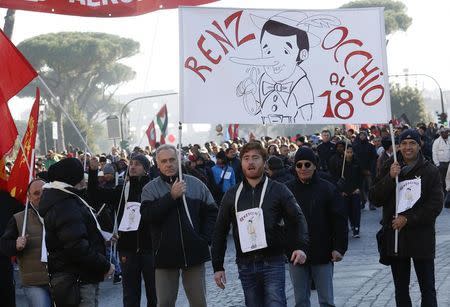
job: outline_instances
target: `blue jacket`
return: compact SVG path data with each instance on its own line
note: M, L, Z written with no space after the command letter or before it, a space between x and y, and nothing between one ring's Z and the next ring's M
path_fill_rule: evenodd
M226 169L226 173L225 173L222 185L220 187L223 193L224 193L230 189L230 188L236 184L236 179L234 169L230 166L229 165ZM211 168L213 175L215 183L218 187L221 180L223 174L222 173L226 167L222 167L218 165L215 165L215 166Z

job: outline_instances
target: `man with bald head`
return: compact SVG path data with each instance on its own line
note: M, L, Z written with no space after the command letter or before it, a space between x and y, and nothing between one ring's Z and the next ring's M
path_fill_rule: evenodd
M52 302L48 285L49 281L48 275L46 267L47 255L45 245L43 245L43 221L38 212L39 203L42 193L42 188L45 183L42 179L35 179L29 183L27 194L29 200L27 214L27 221L25 229L25 236L21 236L24 220L25 210L16 214L11 218L3 235L0 239L0 252L8 256L17 256L19 262L20 274L25 295L29 305L33 307L39 307L52 306Z

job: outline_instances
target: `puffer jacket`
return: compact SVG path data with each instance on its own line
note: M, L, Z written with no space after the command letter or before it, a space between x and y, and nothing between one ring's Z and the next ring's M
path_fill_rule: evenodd
M49 274L62 272L73 273L79 276L80 281L87 283L96 283L103 280L110 267L110 262L105 258L106 251L104 238L97 228L95 220L90 211L81 201L78 197L56 189L44 189L39 206L39 214L43 217L46 233L45 239L48 253L48 270ZM76 189L66 188L74 193L79 193Z
M421 195L417 202L412 207L400 214L407 218L407 224L399 231L398 240L398 252L397 256L402 257L425 258L435 258L435 222L443 207L443 194L439 170L430 162L424 159L423 154L419 154L418 160L415 166L408 172L404 174L403 171L399 176L399 182L419 178L421 179ZM379 176L376 181L370 189L369 194L370 200L379 207L383 207L383 218L382 222L383 228L386 233L382 243L389 257L394 256L394 238L395 232L392 226L392 221L395 214L395 179L390 177L390 167L394 161L392 157L384 166ZM398 160L401 166L404 166L403 159L400 153L398 153Z
M217 214L217 207L211 194L205 184L195 177L188 175L182 175L187 187L186 196L187 205L192 222L191 225L181 197L175 200L171 197L171 189L170 184L176 178L161 176L146 185L142 191L141 218L141 222L151 226L151 238L145 239L152 242L154 251L156 268L184 268L200 264L210 260L209 246Z
M235 199L237 190L239 186L237 184L225 193L216 223L212 247L212 260L214 271L224 271L223 265L226 248L227 236L229 231L230 225L233 225L233 236L236 249L236 259L237 263L243 263L252 261L253 259L277 256L282 256L285 252L290 255L293 250L300 249L308 254L308 230L305 218L292 193L288 190L284 184L269 179L262 206L266 235L267 247L265 248L245 253L241 250L236 218L235 205ZM253 188L244 178L243 187L238 202L238 211L242 211L253 208L257 208L259 204L263 186L266 177L264 176L260 183Z

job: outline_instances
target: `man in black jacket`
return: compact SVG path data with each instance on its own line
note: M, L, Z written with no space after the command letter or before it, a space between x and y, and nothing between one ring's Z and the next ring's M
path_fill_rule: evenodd
M242 167L244 178L242 183L233 187L225 193L216 223L212 247L214 278L218 287L225 289L226 278L224 265L227 237L231 223L233 227L233 236L236 248L236 260L239 270L239 276L244 292L246 306L252 307L269 306L286 306L285 285L285 259L284 252L288 253L290 260L294 265L304 263L306 259L308 236L306 222L301 210L294 198L285 185L267 178L264 174L264 165L267 158L267 153L260 143L253 142L245 144L241 151Z
M295 155L295 163L297 178L285 184L295 197L305 215L308 226L310 241L307 263L303 265L290 264L290 270L291 280L294 287L296 306L310 306L310 290L311 280L315 283L319 298L320 306L334 306L333 287L333 263L341 261L347 249L348 239L347 215L341 197L333 184L319 177L316 173L317 161L312 150L302 146Z
M156 151L156 158L160 176L146 185L142 192L142 201L141 210L142 222L151 227L151 239L154 249L156 270L155 275L158 306L163 307L175 307L179 284L179 277L181 272L184 287L190 306L206 307L205 270L204 263L210 260L209 245L211 241L212 233L217 214L217 207L210 192L204 183L192 176L184 175L183 180L179 181L177 150L174 146L166 144L160 146ZM150 237L144 239L150 242Z
M147 239L151 234L149 225L142 222L139 213L142 189L151 179L148 175L150 168L150 162L143 154L136 154L131 157L128 173L129 179L124 186L120 185L113 189L103 189L99 187L98 180L98 160L92 159L90 163L89 179L88 184L88 192L91 199L95 200L96 206L98 207L105 203L110 206L117 215L118 238L117 247L122 271L123 303L125 307L136 307L140 306L142 277L144 279L147 302L147 307L155 307L157 302L155 286L154 265L154 260L151 241Z
M76 304L76 296L67 295L67 281L81 281L80 289L81 299L83 306L96 306L98 298L98 283L114 272L114 266L105 258L105 242L92 209L78 194L80 192L74 187L81 183L84 178L83 166L79 160L74 158L69 158L60 161L51 166L48 172L50 183L45 185L39 204L39 213L44 220L46 235L45 240L48 253L48 270L53 297L57 306L69 306L69 302Z
M2 301L2 306L9 307L15 307L15 290L13 274L13 269L11 261L11 258L4 254L0 252L0 297ZM13 216L15 214L23 210L24 206L18 201L14 198L10 196L9 192L0 190L0 236L2 235L7 227L9 221Z
M370 198L377 204L383 207L383 230L380 234L379 248L384 252L384 264L390 264L394 281L396 302L398 307L407 307L412 306L409 290L411 263L412 258L420 287L422 300L420 306L433 307L437 306L434 269L435 247L435 222L443 207L443 193L438 169L430 162L424 159L420 151L420 134L411 128L401 133L399 140L400 144L400 151L398 155L398 162L394 162L392 158L384 166L379 176L370 190ZM397 219L395 215L396 202L395 198L396 189L395 179L398 175L399 189L403 187L418 185L417 192L406 197L406 193L399 192L399 204L405 200L412 202L405 211L400 210ZM395 230L398 230L398 253L394 249L394 242ZM400 195L405 195L404 199Z

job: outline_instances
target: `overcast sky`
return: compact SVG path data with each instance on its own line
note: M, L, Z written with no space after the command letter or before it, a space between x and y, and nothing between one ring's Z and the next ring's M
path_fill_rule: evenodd
M105 32L131 38L141 43L140 53L124 62L132 67L137 73L136 79L122 87L118 93L125 94L155 90L178 90L179 75L178 42L178 15L177 10L166 10L135 17L106 19L77 17L20 11L16 11L16 19L13 37L15 45L28 38L45 33L65 31L86 31ZM405 68L411 73L422 73L431 75L437 79L443 89L450 89L450 77L448 73L450 69L449 40L447 33L448 26L445 22L450 11L450 1L434 0L423 1L403 0L408 8L407 14L413 18L413 23L406 33L397 33L392 35L387 48L389 74L402 74ZM286 9L333 9L349 1L331 0L310 1L288 0L269 1L265 0L223 0L207 6ZM15 118L31 108L30 103L15 99L9 104ZM425 78L421 78L418 83L431 90L435 89L435 85ZM7 9L0 9L1 25Z

